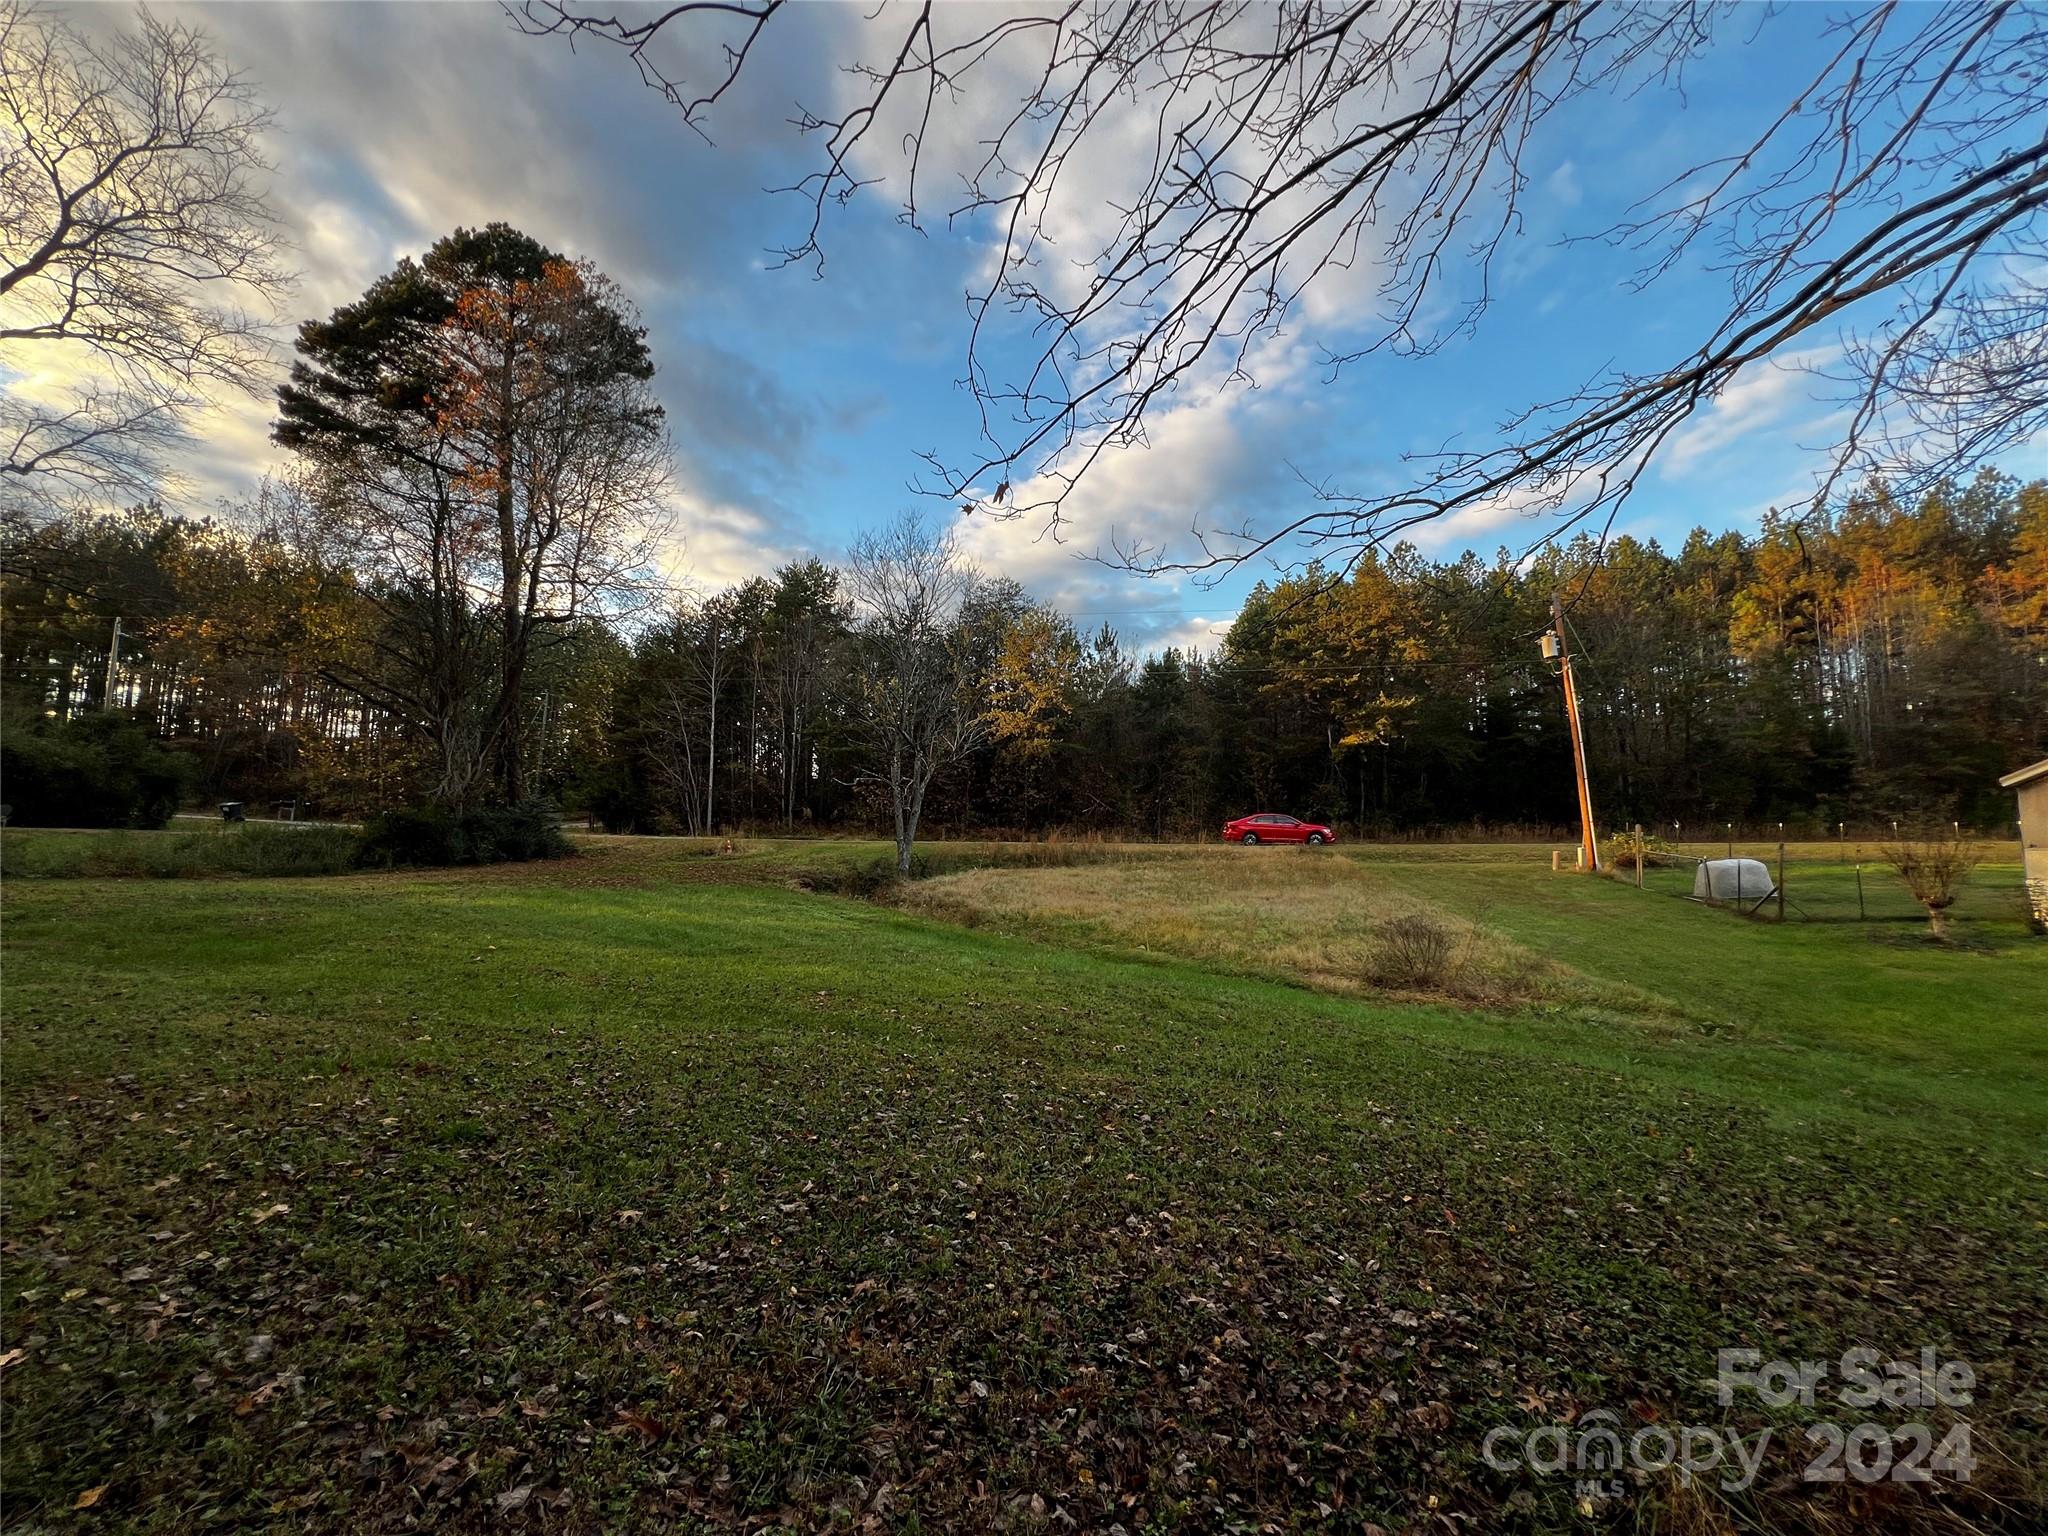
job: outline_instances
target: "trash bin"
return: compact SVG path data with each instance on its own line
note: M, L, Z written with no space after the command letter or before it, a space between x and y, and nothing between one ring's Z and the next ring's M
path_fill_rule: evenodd
M221 816L224 822L242 822L246 820L244 802L221 802L220 807Z

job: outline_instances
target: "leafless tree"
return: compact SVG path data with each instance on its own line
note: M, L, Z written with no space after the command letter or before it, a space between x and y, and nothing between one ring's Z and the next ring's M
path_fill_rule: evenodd
M914 513L905 513L881 528L861 534L850 548L846 577L857 615L849 645L851 675L846 700L848 724L868 749L890 800L899 872L907 875L927 790L939 770L972 749L986 733L987 721L972 688L973 656L959 613L975 592L980 577L960 554L950 530L935 529Z
M1918 838L1909 838L1884 846L1881 853L1906 885L1914 900L1926 909L1933 938L1944 939L1947 935L1947 912L1978 861L1976 853L1952 830L1939 830Z
M1147 413L1178 393L1239 387L1295 355L1288 328L1297 317L1330 325L1321 361L1332 372L1370 354L1425 354L1472 330L1491 303L1493 266L1521 218L1542 126L1573 98L1681 88L1685 66L1722 33L1771 24L1762 8L1648 0L1429 0L1389 7L1363 0L1060 0L1008 6L884 5L839 56L846 88L796 121L820 145L817 167L795 186L808 209L784 260L820 263L826 209L885 179L919 226L934 175L959 182L944 215L988 236L995 249L968 304L965 382L981 405L981 444L971 455L930 454L930 487L994 517L1035 516L1058 535L1074 488L1106 454L1144 442ZM1588 235L1640 252L1645 287L1685 262L1719 263L1731 282L1725 310L1658 368L1608 374L1508 419L1493 443L1414 458L1395 490L1366 493L1314 482L1304 510L1264 526L1193 530L1198 544L1179 555L1141 541L1112 545L1126 564L1218 571L1280 547L1352 558L1453 511L1499 507L1558 514L1548 538L1587 518L1605 527L1679 428L1747 368L1812 360L1822 341L1849 357L1852 410L1814 490L1817 506L1845 474L1879 470L1905 482L1958 474L2048 423L2048 291L2041 278L2048 164L2048 10L2019 3L1880 4L1854 10L1834 26L1824 60L1789 100L1758 100L1755 125L1641 199L1623 223ZM692 0L625 15L564 0L523 0L507 7L522 30L614 43L701 130L772 28L825 24L783 0Z
M246 79L220 61L203 33L138 10L132 28L107 39L87 38L56 16L13 0L0 0L0 367L16 375L0 399L0 495L13 510L151 494L162 483L164 452L179 441L189 416L223 392L261 393L270 346L264 315L289 285L279 232L264 195L262 137L272 118Z
M662 664L649 669L653 694L648 701L644 759L654 779L680 811L690 833L708 834L715 830L715 783L720 700L727 687L735 659L728 594L720 594L700 603L679 600L672 616L650 637Z
M781 768L781 819L785 827L793 827L808 790L824 711L823 694L829 660L845 628L846 617L836 572L816 559L784 567L777 575L777 586L769 619L770 643L768 688L776 715L776 752Z

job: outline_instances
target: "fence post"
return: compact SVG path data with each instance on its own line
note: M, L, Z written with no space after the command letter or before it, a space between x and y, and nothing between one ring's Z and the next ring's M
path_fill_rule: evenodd
M1634 833L1636 842L1635 883L1639 891L1644 885L1644 826L1638 822L1635 826Z
M1782 923L1785 917L1785 905L1786 901L1784 885L1785 869L1785 844L1781 839L1777 848L1777 920Z

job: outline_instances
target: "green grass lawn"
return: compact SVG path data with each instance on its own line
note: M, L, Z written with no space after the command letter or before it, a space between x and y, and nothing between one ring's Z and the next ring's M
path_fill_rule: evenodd
M1649 871L1643 892L1626 882L1552 874L1541 860L1435 861L1369 851L1360 856L1386 878L1589 975L1637 986L1689 1015L1736 1036L1747 1049L1689 1052L1701 1086L1718 1083L1756 1102L1802 1114L1824 1112L1835 1098L1927 1131L1946 1120L1953 1135L2005 1142L2017 1157L2039 1159L2048 1135L2048 945L2026 931L2017 863L1980 865L1956 908L1954 944L1936 945L1890 871L1866 864L1863 875L1872 922L1856 923L1855 871L1824 854L1790 864L1784 883L1789 897L1819 916L1805 921L1792 911L1783 925L1680 899L1692 887L1690 870Z
M1604 1406L1631 1422L1764 1424L1765 1409L1714 1401L1717 1348L1832 1359L1852 1344L1961 1357L1977 1368L1976 1480L1937 1493L1781 1481L1803 1459L1791 1439L1758 1490L1706 1495L1653 1479L1597 1514L1639 1529L2039 1529L2048 1307L2048 1159L2043 1158L2042 949L1979 913L1945 952L1878 925L1765 927L1605 882L1550 876L1539 849L1434 859L1421 850L1357 850L1368 875L1550 955L1598 985L1584 1000L1490 1009L1350 994L1099 936L959 924L818 891L874 862L872 845L750 846L728 860L688 844L606 840L569 865L277 881L9 880L4 893L4 1517L9 1529L1094 1529L1568 1529L1585 1525L1568 1480L1493 1472L1477 1456L1488 1428L1556 1423ZM1600 987L1624 983L1669 1000L1634 1020ZM1162 854L1076 853L1112 880ZM1050 855L946 848L941 865Z

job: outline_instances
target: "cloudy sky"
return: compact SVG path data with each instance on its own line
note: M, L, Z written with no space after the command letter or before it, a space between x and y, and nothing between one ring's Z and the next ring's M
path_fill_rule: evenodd
M677 446L678 572L707 587L770 568L798 552L835 556L854 529L914 502L919 450L963 453L972 446L970 405L960 388L967 287L989 257L984 227L906 229L885 187L827 214L824 271L776 267L771 253L803 230L809 204L775 192L817 163L790 117L847 89L832 69L864 22L853 6L809 5L784 22L699 137L614 48L519 36L496 5L246 4L162 8L204 27L277 107L275 198L304 272L286 321L326 312L451 228L502 219L609 272L643 309ZM1494 276L1495 307L1477 333L1430 359L1375 358L1331 380L1315 362L1319 343L1341 343L1364 284L1333 283L1262 356L1255 388L1214 382L1181 392L1151 422L1150 447L1109 459L1074 502L1064 542L1025 522L968 527L975 554L1092 623L1107 619L1137 644L1210 643L1257 570L1214 584L1135 576L1086 558L1120 537L1173 538L1189 527L1269 522L1304 510L1303 477L1366 490L1391 484L1404 453L1481 440L1516 409L1570 390L1607 364L1645 365L1686 352L1726 287L1711 271L1683 270L1647 293L1628 292L1629 257L1601 246L1560 242L1605 227L1631 198L1705 156L1733 120L1785 99L1817 56L1826 8L1806 5L1775 18L1761 43L1739 28L1692 73L1686 95L1653 91L1581 105L1552 119L1534 142L1525 220ZM1626 512L1627 531L1675 540L1693 525L1750 527L1767 506L1798 499L1833 411L1806 374L1766 368L1744 378L1692 421ZM227 406L204 424L187 465L192 504L246 494L273 461L264 405ZM1502 508L1419 532L1433 554L1526 546L1543 528ZM111 6L77 18L99 28L124 19ZM980 102L950 130L965 149Z

